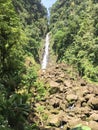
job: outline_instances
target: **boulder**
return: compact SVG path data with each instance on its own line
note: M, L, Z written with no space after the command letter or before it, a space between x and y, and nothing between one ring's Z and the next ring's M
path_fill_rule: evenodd
M91 94L92 93L98 95L98 86L89 85L89 88L88 88Z
M50 81L49 85L51 86L49 87L58 87L59 85L60 84L54 81Z
M77 115L81 115L79 116L86 114L84 115L88 115L90 113L90 109L86 106L87 107L75 107L74 109L74 113Z
M73 118L68 122L70 123L68 123L70 128L72 128L77 125L80 124L81 124L82 121L80 120L82 119L76 118L77 119Z
M63 79L61 78L59 78L55 80L57 81L55 82L59 83L63 83Z
M94 94L98 95L98 86L97 86L95 87L94 88Z
M91 106L92 109L97 110L98 110L98 97L93 97L91 98L90 98L88 102L89 106Z
M77 101L78 97L79 96L72 94L70 94L66 96L66 99L68 102L73 101Z
M84 98L87 94L90 94L89 90L86 89L88 88L83 88L82 93Z
M92 94L88 94L85 96L85 100L88 101L89 99L94 97L96 95Z
M48 122L50 126L56 126L56 127L60 126L60 115L58 114L59 115L51 114L48 118Z
M50 81L49 86L50 84L51 89L50 87L49 93L52 94L54 94L58 92L60 92L59 84L60 86L60 84L54 81Z
M62 78L65 78L63 77L65 76L63 72L62 74L58 75Z
M64 86L68 87L72 87L72 85L70 81L69 80L65 80L64 82Z
M65 92L67 90L65 90L63 85L60 85L60 92Z
M52 87L51 89L50 87L49 93L51 94L55 94L60 92L60 88L58 87Z
M90 120L96 121L97 123L98 119L98 114L97 113L93 113L90 117Z
M91 129L92 130L98 130L98 122L92 121L90 121L88 125Z
M80 79L80 84L82 87L87 85L87 82L82 79Z
M48 119L49 125L57 127L59 127L64 126L62 127L66 126L69 119L65 112L61 110L60 110L58 114L51 114Z
M67 100L66 103L63 104L62 102L60 105L60 109L65 111L68 105Z
M59 107L60 103L60 99L59 99L55 97L51 98L48 102L49 104L53 106L53 108L55 108Z

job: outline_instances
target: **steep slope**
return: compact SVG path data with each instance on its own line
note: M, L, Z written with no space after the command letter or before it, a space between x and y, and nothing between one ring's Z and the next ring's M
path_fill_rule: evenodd
M51 9L50 26L50 30L52 31L54 42L53 48L55 53L58 55L58 61L64 61L70 64L72 64L76 65L80 75L93 81L96 82L98 81L98 15L97 17L98 9L98 2L93 0L88 0L90 1L85 0L81 1L82 0L62 0L64 1L57 0L57 1L53 6Z
M30 124L27 119L29 114L31 110L30 97L30 89L33 85L37 78L37 68L38 70L37 64L39 61L39 51L41 43L41 41L45 35L47 31L47 12L46 8L42 5L40 0L0 0L0 130L32 130L33 125L32 127Z
M13 0L13 4L16 12L19 16L21 24L22 24L23 31L25 32L26 37L25 41L27 44L28 45L24 48L26 52L27 54L27 52L32 54L32 55L36 61L37 62L39 62L39 50L41 46L41 42L42 38L44 38L47 32L48 28L47 13L47 9L42 5L40 0L20 0L22 1L18 0Z

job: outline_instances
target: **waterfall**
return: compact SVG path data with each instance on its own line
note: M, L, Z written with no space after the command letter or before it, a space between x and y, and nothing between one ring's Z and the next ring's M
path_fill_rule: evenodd
M49 47L49 32L46 36L45 43L45 47L44 54L42 62L42 70L45 70L47 66L48 60Z

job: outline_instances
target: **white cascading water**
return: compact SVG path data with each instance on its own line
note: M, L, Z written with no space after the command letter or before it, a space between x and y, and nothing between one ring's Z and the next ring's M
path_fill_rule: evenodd
M46 36L45 45L45 50L42 62L42 70L45 70L47 66L48 60L49 47L49 32Z

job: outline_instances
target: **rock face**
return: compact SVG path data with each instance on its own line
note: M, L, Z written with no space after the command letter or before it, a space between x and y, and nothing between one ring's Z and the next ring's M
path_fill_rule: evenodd
M43 130L45 129L54 130L60 130L62 127L62 130L69 130L75 126L79 124L83 124L84 125L89 126L93 129L91 130L98 130L98 86L96 85L90 84L85 81L79 77L77 73L75 72L74 68L68 66L63 63L62 63L47 69L44 73L45 74L40 74L43 76L39 76L40 80L44 80L44 82L50 86L47 91L48 91L48 96L46 96L46 99L35 103L35 110L36 112L36 107L38 103L41 107L43 104L44 108L42 112L41 111L39 117L44 127ZM35 119L37 123L38 121L38 117L35 116Z

